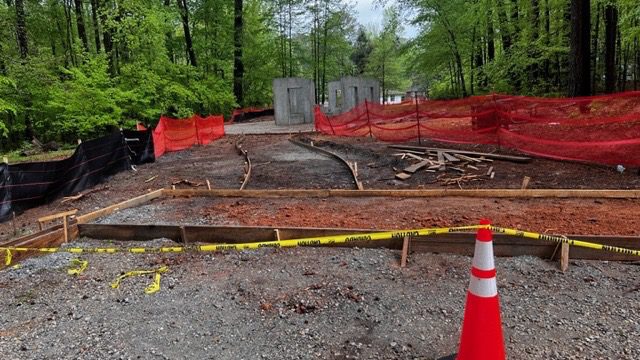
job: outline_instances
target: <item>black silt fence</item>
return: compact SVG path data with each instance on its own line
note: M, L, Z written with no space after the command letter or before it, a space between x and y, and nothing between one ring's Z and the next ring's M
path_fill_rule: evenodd
M81 143L71 157L57 161L26 163L12 165L0 164L0 222L10 219L13 212L20 213L27 209L48 203L60 197L72 195L102 182L109 177L121 171L130 169L132 164L153 161L153 158L149 159L149 149L153 157L153 146L152 137L144 134L131 134L131 139L138 138L137 144L131 150L125 139L126 135L118 132L113 134Z

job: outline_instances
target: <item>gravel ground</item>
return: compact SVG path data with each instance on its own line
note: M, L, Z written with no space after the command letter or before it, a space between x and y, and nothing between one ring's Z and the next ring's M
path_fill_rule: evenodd
M379 249L302 248L296 249L202 254L84 255L90 266L80 277L65 274L71 254L54 254L25 260L21 268L0 270L0 353L3 359L136 359L208 358L213 359L435 359L456 352L470 265L469 257L435 254L411 255L408 269L398 269L398 251ZM557 271L557 264L530 257L497 259L498 279L507 352L510 359L639 359L640 355L637 345L640 334L640 267L632 264L578 261L572 263L567 273ZM123 271L158 267L164 264L169 266L169 272L162 276L161 290L153 295L144 295L144 289L151 281L150 277L127 278L117 290L108 285ZM89 246L105 245L102 241L82 239L73 245ZM156 240L135 245L160 245L169 240Z

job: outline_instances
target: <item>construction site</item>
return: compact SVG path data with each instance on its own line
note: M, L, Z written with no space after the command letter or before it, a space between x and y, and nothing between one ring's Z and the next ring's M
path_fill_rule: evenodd
M639 359L640 319L640 186L639 93L575 99L542 99L493 95L448 101L411 99L396 105L377 104L373 91L332 112L307 102L308 93L280 91L277 86L305 87L303 83L289 80L274 83L274 111L252 109L257 115L230 122L218 117L179 119L161 118L155 129L126 130L109 138L82 142L71 158L44 163L4 164L0 170L0 305L0 351L6 359L40 358L127 359L144 358L289 359L492 359L506 356L512 359ZM479 285L489 280L498 291Z

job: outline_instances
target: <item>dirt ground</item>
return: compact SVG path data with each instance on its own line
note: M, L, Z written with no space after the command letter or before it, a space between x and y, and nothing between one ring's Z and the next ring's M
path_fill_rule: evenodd
M462 256L431 254L413 254L407 269L398 268L398 251L379 249L300 248L207 254L84 255L90 266L80 277L65 274L71 254L60 253L26 260L20 269L0 270L0 349L3 359L152 359L201 358L234 359L436 359L456 352L469 274L470 258ZM640 266L575 260L566 273L559 272L557 264L530 257L496 259L506 351L510 359L639 359L640 353L637 344L640 334L640 295L638 279ZM162 275L160 292L146 296L142 290L152 281L149 277L127 278L117 290L108 286L120 273L131 270L156 268L162 264L169 266L169 272ZM102 246L102 241L81 239L75 246ZM135 245L160 245L168 241L156 240Z
M446 224L459 221L468 222L483 216L492 216L497 223L512 227L519 226L538 230L555 229L572 232L589 231L594 234L636 234L638 230L633 225L640 209L637 201L574 200L494 200L477 201L485 207L482 212L475 211L477 207L462 199L404 200L375 206L375 212L359 206L349 208L345 200L296 200L279 207L284 211L264 220L258 206L253 218L262 221L283 221L287 224L316 224L326 226L406 227L416 222ZM229 135L209 145L167 154L154 163L138 166L136 171L121 172L97 188L104 188L77 201L61 204L60 200L29 210L17 217L15 233L22 235L35 230L37 217L76 208L83 214L161 187L170 187L173 182L185 179L199 184L202 189L208 179L214 188L239 188L243 178L244 159L235 151L234 143L240 136ZM245 135L244 145L253 161L252 176L247 189L317 188L355 188L346 167L334 160L288 142L289 135ZM495 179L474 183L474 187L491 188L519 188L524 176L531 176L530 188L589 188L640 189L640 176L630 169L621 174L610 167L597 166L535 158L530 164L518 164L502 161L494 161ZM395 171L409 165L410 161L391 156L396 151L388 148L388 144L365 138L344 138L304 134L302 138L315 144L339 153L351 161L358 162L359 176L365 188L396 189L423 188L443 188L435 179L438 174L419 172L405 182L394 179ZM0 241L13 237L15 232L11 221L0 224ZM497 150L488 146L436 144L443 147L490 151ZM253 211L250 207L260 201L239 201L245 204L241 217L251 219ZM330 207L337 206L351 216L341 216ZM219 203L218 212L234 210ZM323 209L324 217L313 211L315 205ZM416 217L404 219L409 215L398 216L398 211ZM203 209L202 216L208 216L207 209ZM177 184L178 188L190 186Z
M398 269L398 252L386 249L306 248L208 254L82 255L90 264L85 274L75 278L65 273L72 254L54 254L25 260L19 269L0 270L0 354L7 359L66 358L70 359L191 358L242 359L436 359L456 352L471 261L469 257L439 254L412 254L408 269ZM415 199L345 198L309 199L164 198L97 220L104 223L158 223L324 227L388 229L467 225L487 216L497 225L555 234L639 235L640 202L636 200L592 199L469 199L451 197ZM572 261L568 273L557 271L557 264L530 257L496 259L507 353L510 359L640 359L637 342L640 337L640 268L634 263ZM116 175L79 201L62 204L58 201L27 211L15 219L18 234L35 231L37 217L75 208L83 214L183 180L219 188L239 188L243 178L244 160L233 147L239 136L228 135L208 146L167 154L155 162ZM246 135L243 144L254 163L248 189L327 188L351 189L355 187L344 165L287 141L290 135ZM591 188L640 189L640 178L633 169L620 174L614 168L537 159L526 165L495 161L496 178L472 184L484 188L519 188L524 176L531 176L530 188ZM404 183L393 178L395 171L411 164L390 155L398 152L370 139L350 139L304 134L297 137L338 153L357 164L364 187L386 189L441 188L434 173L419 172ZM124 271L157 267L163 264L171 269L162 276L162 289L156 295L145 295L143 289L152 281L147 277L126 279L118 290L108 284ZM0 240L8 239L15 233L11 222L0 224ZM438 145L480 151L495 151L489 146ZM73 246L99 246L106 241L81 239ZM135 245L164 245L165 239ZM180 183L177 188L193 188Z

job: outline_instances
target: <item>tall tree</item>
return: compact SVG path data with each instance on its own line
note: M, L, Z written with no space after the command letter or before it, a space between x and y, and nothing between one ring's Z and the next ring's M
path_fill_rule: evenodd
M605 92L612 93L616 90L616 48L618 28L618 13L617 6L614 4L610 3L605 6L605 46L604 50L605 54Z
M85 52L89 52L88 40L85 28L84 15L83 0L74 0L75 5L76 23L77 27L78 35L82 42Z
M236 100L239 105L243 105L243 83L244 69L242 56L243 50L243 46L242 42L243 36L243 0L234 0L234 66L233 74L234 78L233 83L233 90Z
M24 0L15 0L16 22L16 36L18 44L19 49L20 59L25 62L29 54L29 50L27 30L26 25L26 16L24 6Z
M368 60L371 53L373 49L371 42L364 28L360 27L351 58L354 63L355 67L355 74L357 75L364 74Z
M189 9L187 0L177 0L177 4L180 11L180 16L181 16L184 34L186 47L186 51L188 55L188 60L191 65L195 67L197 66L196 54L193 47L193 43L189 21Z
M96 53L99 53L101 49L101 45L99 25L98 8L99 4L99 0L91 0L92 19L93 23L94 37L96 49Z
M571 0L570 7L571 28L570 33L569 80L569 89L568 94L573 97L578 96L587 96L591 94L590 67L590 0Z

